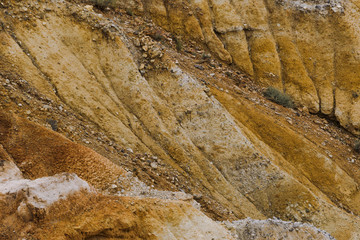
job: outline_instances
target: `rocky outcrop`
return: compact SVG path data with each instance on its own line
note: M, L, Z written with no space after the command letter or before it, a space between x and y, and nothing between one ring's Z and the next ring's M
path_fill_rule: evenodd
M105 182L110 185L114 176L121 177L125 171L108 160L89 149L69 141L56 133L22 119L17 119L17 126L9 124L3 116L12 117L1 112L1 125L9 128L2 127L1 131L2 135L8 135L10 129L17 129L24 138L2 138L0 148L0 205L2 210L0 214L0 237L4 239L32 238L39 239L86 239L90 238L139 239L234 239L227 230L207 217L188 202L179 201L175 198L182 195L177 193L171 194L173 200L167 200L166 195L162 193L163 199L155 198L144 198L144 193L132 191L132 197L118 197L100 194L85 181L79 178L75 173L90 181L100 190L104 190ZM63 151L55 149L51 141L55 141L57 146L67 145L67 152L73 152L71 158L76 164L67 161ZM25 145L23 139L31 139L25 135L28 130L32 132L32 140L46 137L51 140L47 142L30 141ZM132 178L125 179L121 178L121 185L125 190L128 183L137 180ZM28 161L22 161L22 155L18 152L24 152ZM29 176L35 180L25 179L23 175ZM36 154L27 150L36 150ZM106 169L103 165L112 167ZM71 173L56 173L65 171ZM58 163L53 159L59 159ZM33 168L37 169L35 174Z
M356 26L359 18L356 1L266 1L259 0L247 1L238 0L234 1L207 0L195 1L175 1L145 0L139 9L150 16L158 24L170 31L180 36L186 36L204 43L209 48L213 55L226 62L235 64L238 68L250 75L266 86L274 86L291 95L299 105L305 105L312 113L320 112L327 115L335 116L341 125L354 133L359 134L360 124L359 119L359 83L357 79L360 63L357 50L359 46L359 32Z
M84 150L92 155L93 151L77 144L72 143L69 150L79 148L79 152L76 158L77 166L69 165L68 171L73 173L60 173L31 180L23 177L27 173L31 172L31 168L18 161L19 156L12 153L13 146L6 146L9 151L0 146L1 163L0 168L0 205L2 209L0 216L0 236L5 239L29 238L42 239L102 239L106 238L119 239L227 239L248 239L250 235L253 239L274 233L282 236L289 234L301 238L305 236L320 239L332 239L328 234L309 225L270 220L264 221L254 221L253 228L242 221L222 224L212 221L187 201L179 201L181 193L162 194L154 195L150 198L144 196L143 189L131 189L131 196L121 197L101 194L73 172L80 170L86 172L89 167L88 156L83 156ZM24 132L28 128L34 132L33 138L38 138L44 135L52 136L60 146L62 142L69 143L65 138L61 138L55 133L21 119L16 120L25 124L16 125L17 131ZM35 165L40 166L48 161L55 154L49 154L46 150L52 146L33 142L33 145L16 145L17 151L24 151L35 146L40 151ZM119 185L126 189L128 182L137 183L136 179L131 177L125 178L120 176ZM100 157L92 159L90 165L98 166L108 159ZM97 186L102 186L104 179L93 179L85 174L84 178L88 178ZM110 174L117 174L119 167L113 164ZM22 142L18 140L2 139L2 144L9 142ZM39 172L46 176L49 172L40 167ZM57 158L63 158L62 153L58 152ZM264 227L264 223L270 223L270 227ZM1 125L6 125L2 117ZM274 225L283 230L274 229ZM92 176L96 176L100 173L93 173ZM111 182L111 176L106 180ZM21 166L22 172L16 165ZM290 228L295 229L294 233ZM162 195L162 199L157 198Z
M106 18L87 7L78 6L68 2L29 1L23 2L4 1L0 18L2 25L0 50L2 59L1 68L3 72L17 72L13 78L24 80L49 98L49 102L60 103L92 122L118 144L137 152L153 154L178 171L188 182L182 190L195 195L199 200L211 198L238 218L263 219L274 216L287 220L309 222L340 239L356 239L359 235L359 176L351 163L341 161L341 156L330 156L320 143L302 135L291 124L278 119L236 93L233 85L227 92L205 83L210 80L210 74L204 77L179 61L190 61L178 55L172 56L172 49L153 40L135 28L145 23L138 17L131 26L127 21ZM284 45L286 61L277 54L274 35L269 33L266 20L259 21L257 26L250 26L241 36L242 29L233 26L233 22L240 22L236 17L223 19L226 15L223 10L236 11L231 5L218 6L214 2L211 10L217 9L216 32L210 23L214 22L210 14L201 11L209 2L195 1L199 5L188 18L177 12L190 10L192 5L180 9L175 1L164 9L159 0L158 5L144 4L144 8L157 14L158 23L181 34L185 31L206 42L209 47L221 59L228 62L245 61L234 58L217 36L221 33L234 49L243 44L235 41L246 39L254 52L250 55L239 54L248 61L244 68L267 81L265 70L281 88L282 78L287 74L297 84L284 85L316 111L316 89L310 77L303 81L293 72L281 73L281 65L292 69L290 62L303 63L299 59L285 51L296 51L294 45ZM1 133L0 142L27 178L35 179L63 172L73 172L99 189L105 189L120 176L124 179L124 171L100 155L66 140L59 134L52 134L12 115L1 114ZM130 212L138 210L129 206L114 203L116 207L111 210L111 204L104 204L108 210L116 213L112 219L121 223L121 229L130 229L128 238L135 238L135 232L139 232L140 238L149 233L140 231L148 229L147 221L126 223L119 220L118 213L128 207ZM86 224L82 224L78 230L66 230L69 236L118 236L116 231L88 230ZM94 208L88 216L85 212L73 221L77 224L84 223L88 217L95 221L99 213ZM171 219L171 213L154 207L154 215ZM254 9L259 19L266 17L266 9L260 6ZM106 229L115 229L112 222L99 224ZM129 221L138 215L143 216L140 209L138 214L129 214ZM4 86L10 89L12 85L5 81ZM199 17L202 26L195 25ZM103 197L98 197L100 203L104 203ZM84 199L98 198L91 195ZM140 200L139 209L145 201ZM304 66L300 72L307 72ZM48 161L42 161L45 155Z

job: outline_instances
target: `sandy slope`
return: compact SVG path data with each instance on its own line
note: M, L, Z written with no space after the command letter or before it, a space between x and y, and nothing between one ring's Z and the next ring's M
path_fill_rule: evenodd
M172 47L175 40L152 23L141 18L132 16L114 17L114 11L107 14L115 19L108 19L86 7L60 2L52 3L33 1L17 3L9 1L3 3L1 15L2 29L0 33L1 71L3 108L15 110L39 122L53 118L58 118L65 122L58 130L65 134L77 132L80 137L75 139L89 145L91 139L101 152L111 146L110 160L120 163L129 157L127 165L142 178L160 182L159 188L167 186L164 182L171 181L177 189L193 194L209 214L221 219L249 217L259 219L276 217L286 220L309 222L340 239L356 239L359 234L359 179L357 162L348 162L347 158L357 159L348 150L347 144L333 138L311 121L311 117L298 111L285 109L265 101L255 90L239 89L229 76L236 73L232 71L224 78L224 69L213 58L207 62L199 62L199 56L176 53ZM11 115L1 114L1 144L18 165L25 177L33 179L63 172L74 172L80 177L99 189L107 189L124 171L99 154L69 141L62 136ZM165 39L165 43L156 41L146 34L157 29ZM112 141L105 145L94 132L101 132ZM349 143L351 137L332 126L338 138L347 136ZM79 129L71 129L66 124L78 124ZM136 154L146 154L146 158ZM218 64L215 68L209 64ZM249 82L249 89L254 86Z

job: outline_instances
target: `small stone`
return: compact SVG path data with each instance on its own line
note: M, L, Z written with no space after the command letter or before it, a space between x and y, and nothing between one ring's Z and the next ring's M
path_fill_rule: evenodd
M204 89L204 91L208 96L209 97L213 96L212 95L212 94L209 88L205 88L207 89Z
M194 67L200 70L204 70L204 67L200 65L195 64Z
M308 108L305 106L301 109L300 109L303 113L308 114L309 112Z
M140 43L139 39L134 39L134 44L136 47L140 47Z
M140 70L144 69L145 67L145 65L144 64L140 64L139 69Z
M290 117L286 117L286 121L290 124L292 125L293 123L291 118Z
M22 7L20 10L20 12L27 12L28 10L28 8L26 7Z
M194 194L193 196L195 200L200 200L202 198L202 194Z
M46 119L46 122L49 123L53 131L57 131L58 129L58 124L56 120L52 119Z
M131 153L134 153L132 149L131 148L127 148L127 151Z
M204 53L202 57L205 59L210 58L211 58L211 54L207 53Z
M158 168L158 164L156 162L152 162L150 165L152 168L157 169Z
M317 124L319 124L319 125L323 123L319 120L318 120L313 121Z
M31 212L25 202L21 202L18 208L17 209L17 215L23 219L25 221L23 222L28 222L32 220L33 217Z
M85 9L88 11L93 11L93 6L91 5L85 5L84 8Z
M161 50L158 48L155 47L151 49L150 48L149 53L151 58L155 58L161 56L162 54Z
M41 107L45 110L47 110L51 109L51 106L47 105L43 105L43 107Z

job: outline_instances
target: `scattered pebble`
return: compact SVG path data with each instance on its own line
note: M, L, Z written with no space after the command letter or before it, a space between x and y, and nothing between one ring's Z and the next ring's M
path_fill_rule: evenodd
M152 162L150 165L152 168L157 169L158 168L158 164L156 162Z
M196 64L195 63L194 67L200 70L204 70L204 67L200 65Z

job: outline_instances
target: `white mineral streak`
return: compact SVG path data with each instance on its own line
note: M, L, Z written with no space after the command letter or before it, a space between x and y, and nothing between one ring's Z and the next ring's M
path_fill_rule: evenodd
M6 162L2 168L0 168L0 193L7 195L8 194L14 194L22 191L26 194L27 202L37 208L45 208L61 199L66 199L70 195L82 190L86 190L90 191L91 189L87 182L81 179L75 174L63 173L54 175L54 176L40 178L35 180L23 179L19 170L13 163Z

